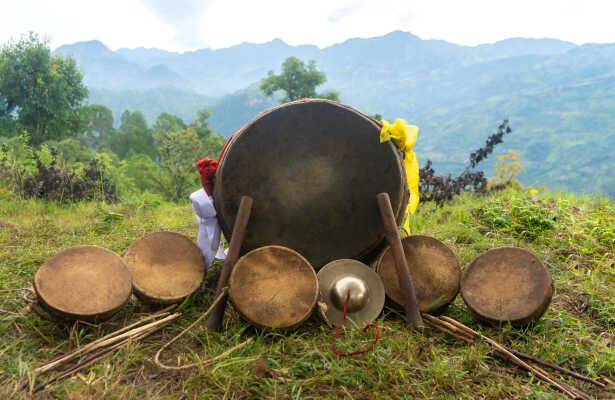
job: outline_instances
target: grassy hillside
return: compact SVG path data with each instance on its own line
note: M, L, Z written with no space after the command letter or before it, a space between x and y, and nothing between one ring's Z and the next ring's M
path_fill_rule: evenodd
M179 321L139 343L131 345L76 376L51 387L35 398L106 399L242 398L315 399L327 398L382 399L398 398L459 399L560 399L564 396L516 368L493 357L487 345L470 346L427 328L422 334L407 329L400 311L387 305L377 322L381 329L381 339L373 352L349 358L338 358L331 350L332 331L315 314L296 331L286 333L256 330L247 324L229 306L222 335L205 331L199 325L166 355L167 360L193 360L195 356L214 355L254 335L255 341L211 367L168 373L157 370L151 360L158 348L194 320L204 311L211 301L220 268L218 264L207 274L206 291L193 296L183 309L184 315ZM485 196L465 195L439 209L424 203L412 220L413 232L436 236L452 248L464 267L477 255L494 247L512 245L532 250L552 272L556 289L550 309L538 322L524 329L486 327L476 323L459 296L446 313L506 345L588 375L601 375L615 381L615 203L606 199L544 191L532 194L526 189L509 189ZM22 201L5 192L0 193L0 337L0 398L24 398L18 387L26 381L26 372L56 355L101 336L140 317L153 310L134 299L108 322L94 326L86 325L66 326L47 321L28 310L27 296L33 275L46 258L69 246L93 243L123 254L132 241L149 232L168 229L196 238L197 230L190 204L154 204L136 200L129 204L82 203L65 207L33 200ZM364 347L369 339L349 330L340 341L342 350ZM569 381L599 398L613 398L615 393Z

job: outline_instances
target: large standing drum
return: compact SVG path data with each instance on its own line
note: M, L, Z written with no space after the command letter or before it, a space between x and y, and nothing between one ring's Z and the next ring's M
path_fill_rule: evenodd
M403 218L409 195L401 153L392 141L380 143L381 124L348 106L322 99L309 99L288 103L265 111L234 134L221 159L216 173L214 191L215 205L223 232L229 239L242 195L250 195L254 201L249 227L243 246L243 253L267 245L280 245L294 249L306 257L316 270L335 259L368 257L383 243L384 231L376 199L377 193L388 192L399 224Z

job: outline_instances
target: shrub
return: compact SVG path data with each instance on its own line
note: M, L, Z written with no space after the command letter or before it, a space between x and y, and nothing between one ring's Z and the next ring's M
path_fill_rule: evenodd
M39 151L34 151L27 143L28 138L23 134L7 141L0 146L0 181L14 192L26 198L34 197L59 202L75 202L83 200L103 200L114 203L118 200L115 186L108 177L102 164L95 159L91 159L88 166L82 169L59 166L59 152L54 148L43 145Z
M440 206L446 201L451 200L454 196L466 191L481 193L486 191L487 185L487 180L484 175L483 171L472 171L478 164L492 153L495 145L502 143L504 134L508 134L512 131L508 124L508 120L504 120L498 127L498 131L487 139L485 146L472 153L469 158L470 164L458 177L452 178L450 174L447 176L440 176L436 175L432 167L432 163L429 159L425 166L419 170L420 181L419 183L422 202L433 201Z

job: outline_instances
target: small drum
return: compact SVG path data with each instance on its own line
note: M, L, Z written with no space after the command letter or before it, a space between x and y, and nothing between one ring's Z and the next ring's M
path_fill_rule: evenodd
M349 106L323 99L307 99L284 104L264 112L234 134L221 158L215 177L214 202L218 218L225 237L230 238L241 196L248 195L254 199L249 228L243 246L245 252L267 245L279 245L298 250L317 269L336 259L368 257L383 244L384 230L376 199L378 193L387 192L399 224L403 218L409 196L402 154L392 141L380 143L380 124Z
M337 326L343 318L344 307L346 303L346 319L342 325L346 326L356 325L361 328L373 322L382 311L385 299L385 291L382 281L377 273L371 268L359 261L350 259L341 259L329 263L320 270L317 275L319 283L320 292L319 309L326 323L331 326Z
M490 250L478 256L465 268L461 283L461 294L468 307L480 320L494 324L498 324L502 322L510 322L515 325L524 325L539 318L547 309L553 294L553 283L550 273L540 260L532 253L524 249L512 247L503 247Z
M315 273L311 265L305 258L295 251L281 246L265 246L251 251L239 259L233 269L229 279L229 296L238 312L251 322L262 327L288 329L297 327L310 316L317 300L318 292L318 281Z
M34 288L40 302L50 313L63 319L96 322L108 319L128 301L131 293L131 276L122 259L115 252L96 246L77 246L62 251L46 260L36 273L34 277Z
M402 244L409 266L415 266L411 273L420 311L437 314L443 311L455 298L459 291L461 271L457 258L451 249L439 240L432 237L420 235L415 235L402 238ZM383 281L387 296L398 305L403 305L403 298L399 284L394 258L390 247L387 247L380 257L377 264L377 271ZM408 254L415 254L416 260L410 260Z
M132 276L132 281L135 294L143 300L154 303L169 304L179 302L183 299L197 290L203 281L205 272L203 257L198 246L185 236L177 233L165 231L149 234L139 239L132 244L127 251L124 258L127 266Z

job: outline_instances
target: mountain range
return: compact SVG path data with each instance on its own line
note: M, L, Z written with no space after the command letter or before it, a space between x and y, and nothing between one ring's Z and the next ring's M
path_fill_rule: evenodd
M615 196L615 161L611 154L615 147L615 44L590 44L580 45L555 39L515 38L477 46L463 46L439 40L424 40L407 32L395 31L383 36L364 39L353 39L321 49L313 45L291 46L278 39L262 44L245 43L220 50L204 49L181 53L146 48L110 50L99 41L81 42L60 47L54 52L74 57L84 72L84 80L90 89L90 102L106 105L113 110L116 120L124 109L141 109L151 124L160 112L169 112L191 121L199 108L208 107L212 112L211 126L218 132L228 136L262 110L277 104L277 100L265 97L258 91L258 82L271 70L279 71L281 63L289 56L315 61L328 79L320 90L333 89L340 92L341 101L370 114L379 113L386 119L402 118L421 127L416 149L421 164L431 158L437 172L456 173L467 166L470 152L482 146L486 138L507 117L513 130L496 149L497 155L513 150L523 154L522 164L527 170L519 176L521 183ZM490 175L495 157L491 156L483 167Z

